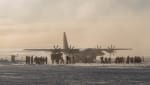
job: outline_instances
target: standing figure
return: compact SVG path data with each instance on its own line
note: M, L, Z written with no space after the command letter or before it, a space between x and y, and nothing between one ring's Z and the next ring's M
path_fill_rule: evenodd
M46 55L45 59L45 63L48 64L48 60Z
M109 57L108 60L109 64L111 64L111 57Z
M103 57L104 56L100 57L102 65L104 62Z
M52 52L51 57L52 64L54 64L55 54L53 53Z
M31 64L33 64L34 60L33 61L33 56L31 56Z

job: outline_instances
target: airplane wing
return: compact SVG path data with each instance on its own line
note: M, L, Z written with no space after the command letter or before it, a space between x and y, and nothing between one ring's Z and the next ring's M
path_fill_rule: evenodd
M117 51L129 50L133 50L130 48L107 48L105 49L95 49L96 52L98 52L102 51L100 52L104 51L108 53L113 53Z
M25 49L23 50L30 51L53 51L57 49ZM59 48L59 50L60 50L60 49Z
M94 51L94 50L97 51L108 51L113 50L111 51L120 50L133 50L130 48L114 48L116 49L103 48L102 49L100 48L94 49L96 48L92 48L90 49L89 47L89 49ZM54 51L58 50L62 52L67 51L64 49L25 49L23 50L30 51ZM68 51L78 52L80 50L78 49L69 49ZM87 49L87 50L88 50L88 49Z
M111 51L124 50L133 50L130 48L117 48L113 49L109 48L104 48L100 49L102 48L96 48L98 49L93 49L91 50L100 51Z
M133 50L130 48L117 48L113 49L109 48L111 49L108 48L106 49L99 49L102 50L106 51L109 50Z
M120 50L133 50L130 48L114 48L116 49L108 48L86 48L88 49L84 49L80 51L106 51L107 52Z
M43 51L47 52L45 51L50 52L58 51L63 52L69 52L67 53L71 52L75 53L79 52L79 49L67 49L69 50L63 49L23 49L26 51Z

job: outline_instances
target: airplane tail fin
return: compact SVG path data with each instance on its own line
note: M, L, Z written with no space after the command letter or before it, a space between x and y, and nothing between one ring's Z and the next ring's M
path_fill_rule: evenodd
M69 48L68 47L68 43L66 33L64 31L63 38L63 49L68 50Z

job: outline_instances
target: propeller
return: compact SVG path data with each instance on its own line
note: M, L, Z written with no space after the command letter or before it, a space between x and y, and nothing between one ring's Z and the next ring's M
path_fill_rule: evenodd
M113 49L113 45L111 44L110 48Z
M111 44L112 45L108 46L108 49L112 50L115 49L115 46Z
M60 49L60 47L57 43L57 45L54 45L53 48L56 49Z
M60 47L57 43L57 49L60 49Z
M58 44L53 46L54 50L54 52L60 52L61 50L61 46L60 48Z
M76 47L72 46L72 50L73 49Z
M69 53L71 53L71 55L74 51L75 47L70 45L69 48Z
M98 44L97 46L97 50L99 48Z
M75 47L70 45L69 49L74 49Z
M112 45L108 46L108 52L110 53L110 57L112 54L114 56L116 52L114 49L117 48L115 46L111 44Z
M69 49L71 49L73 47L70 45Z
M53 48L55 49L56 48L54 44Z
M102 47L98 45L97 44L97 49L101 49Z

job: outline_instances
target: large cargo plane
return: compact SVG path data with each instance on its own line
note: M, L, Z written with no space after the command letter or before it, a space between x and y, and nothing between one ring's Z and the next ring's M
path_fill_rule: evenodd
M112 44L110 47L106 48L102 48L98 46L95 48L88 48L82 49L74 48L73 46L69 46L68 43L66 34L64 31L63 36L63 48L60 48L57 44L56 46L54 45L55 46L51 49L25 49L23 50L34 51L48 51L53 53L54 52L61 52L65 54L66 55L71 56L75 56L76 60L76 61L81 62L88 62L86 61L90 62L94 62L94 61L96 58L96 56L102 56L106 54L104 53L109 53L111 57L111 54L113 54L118 50L132 50L129 48L115 48Z

